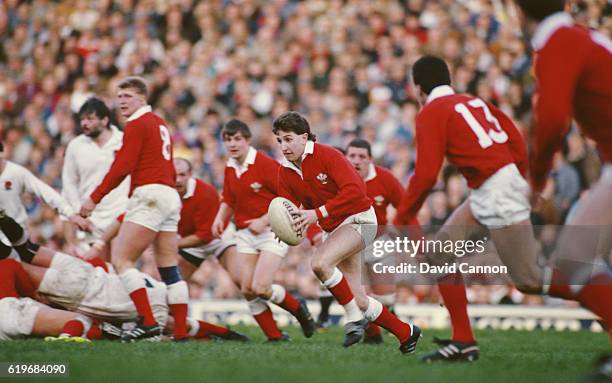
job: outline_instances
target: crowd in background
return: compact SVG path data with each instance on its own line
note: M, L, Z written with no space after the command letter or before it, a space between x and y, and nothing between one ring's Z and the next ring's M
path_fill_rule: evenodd
M529 142L534 81L531 75L532 55L520 29L510 0L273 0L200 1L190 0L4 0L0 5L0 132L8 159L27 167L47 183L61 191L61 169L65 147L80 131L75 114L86 99L96 94L114 108L113 84L125 75L141 75L149 81L151 106L170 123L176 156L192 159L197 176L221 188L226 158L219 133L224 121L233 116L245 121L254 132L253 146L280 158L270 126L274 116L291 109L305 114L320 142L343 148L355 136L371 141L375 162L389 168L405 185L415 162L414 121L419 108L409 78L410 65L424 53L440 55L451 65L454 89L491 101L512 117ZM563 153L558 153L545 195L549 199L533 218L535 223L561 224L580 196L598 177L600 163L593 145L574 129L568 138ZM467 196L467 185L455 170L447 166L419 216L421 223L441 224ZM30 232L34 239L60 249L63 245L61 225L54 212L30 196L24 196L30 218ZM316 296L319 288L308 266L308 247L293 250L277 278L307 296ZM606 0L571 1L568 9L579 23L610 36L612 32L611 4ZM192 286L192 296L233 297L238 293L214 262L206 262ZM403 286L398 293L400 301L429 301L437 299L432 287ZM481 303L500 300L502 288L471 287L471 300ZM117 118L114 123L121 128L123 122Z

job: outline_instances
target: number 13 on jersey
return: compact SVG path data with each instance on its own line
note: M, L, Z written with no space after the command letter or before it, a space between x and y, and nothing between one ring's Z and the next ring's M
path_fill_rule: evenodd
M171 150L172 148L170 135L168 129L164 125L160 125L159 127L160 131L160 135L162 140L162 155L165 160L169 161L171 158Z
M473 99L466 104L462 103L455 104L455 111L460 114L477 137L480 146L485 149L496 143L500 144L505 143L508 139L507 133L503 131L499 122L492 114L484 101L480 99ZM473 108L479 108L483 109L485 117L489 126L486 128L479 122L470 110L467 105Z

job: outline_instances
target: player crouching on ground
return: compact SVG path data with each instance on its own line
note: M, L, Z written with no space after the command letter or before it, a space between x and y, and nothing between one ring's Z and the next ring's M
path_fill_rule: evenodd
M367 196L364 182L343 155L337 150L329 146L317 144L306 119L298 113L290 111L280 116L273 121L273 130L285 158L279 171L278 183L279 195L304 208L299 210L299 216L295 221L296 230L305 231L308 226L318 223L325 232L324 241L314 252L311 263L313 271L344 308L347 315L345 346L349 346L359 341L369 320L393 333L401 343L400 352L413 354L422 332L417 326L403 322L385 308L379 301L367 296L361 282L361 266L359 253L375 238L376 216L370 200Z
M94 327L89 319L80 319L86 328L73 324L68 330L64 329L62 338L85 335L88 339L99 339L105 336L111 339L120 337L122 333L120 328L123 323L135 323L138 319L138 311L121 283L120 278L109 265L98 258L91 258L88 262L33 243L26 239L24 229L10 217L2 216L0 220L0 229L12 242L14 248L25 263L21 264L13 260L24 275L22 285L27 282L25 291L37 291L36 298L71 311L79 312L94 320ZM165 284L140 271L139 275L146 287L155 320L160 324L167 334L172 333L174 326L173 318L168 316L167 289ZM249 341L247 337L230 329L188 317L188 335L194 339L214 337L229 340ZM67 317L62 310L53 310L58 312L48 313L47 317L53 315L57 317L56 324ZM10 254L10 247L1 244L0 249L0 259L3 253ZM158 336L147 340L158 340ZM51 333L47 335L58 335Z

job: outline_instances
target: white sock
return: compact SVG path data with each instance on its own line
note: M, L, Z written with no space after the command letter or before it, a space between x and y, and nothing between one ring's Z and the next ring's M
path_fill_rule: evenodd
M272 292L271 296L269 300L274 303L277 304L281 304L285 298L286 294L286 290L283 286L276 284L271 285Z
M247 300L247 302L250 311L253 316L259 315L260 314L268 309L268 305L265 302L265 301L260 298L256 298L248 302Z
M188 317L187 320L187 321L189 328L188 335L192 337L193 337L198 333L199 329L200 326L198 321L192 318Z
M371 297L368 297L368 307L364 314L365 318L369 320L371 322L373 322L379 317L383 310L383 306L382 303Z
M126 271L119 275L120 279L129 295L130 294L135 291L141 288L145 288L145 284L144 280L138 270L134 268L131 268L126 270Z

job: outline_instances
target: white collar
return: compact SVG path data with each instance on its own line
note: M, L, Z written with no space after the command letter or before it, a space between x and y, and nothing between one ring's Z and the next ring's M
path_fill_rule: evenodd
M245 159L244 164L239 164L234 158L230 158L227 162L227 166L234 168L238 177L242 174L247 170L249 165L255 164L256 154L257 156L257 150L250 146Z
M300 168L297 167L293 162L289 161L285 158L283 158L281 162L281 165L285 167L289 168L295 171L303 178L303 174ZM302 158L302 163L306 156L314 153L314 141L308 140L305 146L304 151L301 158Z
M560 28L565 27L573 26L574 22L571 16L564 12L557 12L544 18L538 25L533 36L531 41L533 48L537 51L543 48L552 35Z
M139 118L145 114L149 112L152 112L152 107L149 105L144 105L135 111L127 120L128 122L131 121L135 120Z
M442 85L437 87L436 87L431 91L426 100L426 104L427 104L438 98L455 94L454 90L449 86L447 85Z
M196 180L192 177L187 181L186 190L186 191L182 199L188 199L192 197L195 193L196 184Z
M376 179L377 173L376 168L374 164L370 163L368 172L367 176L364 181L365 182L367 182L373 180L375 177Z

